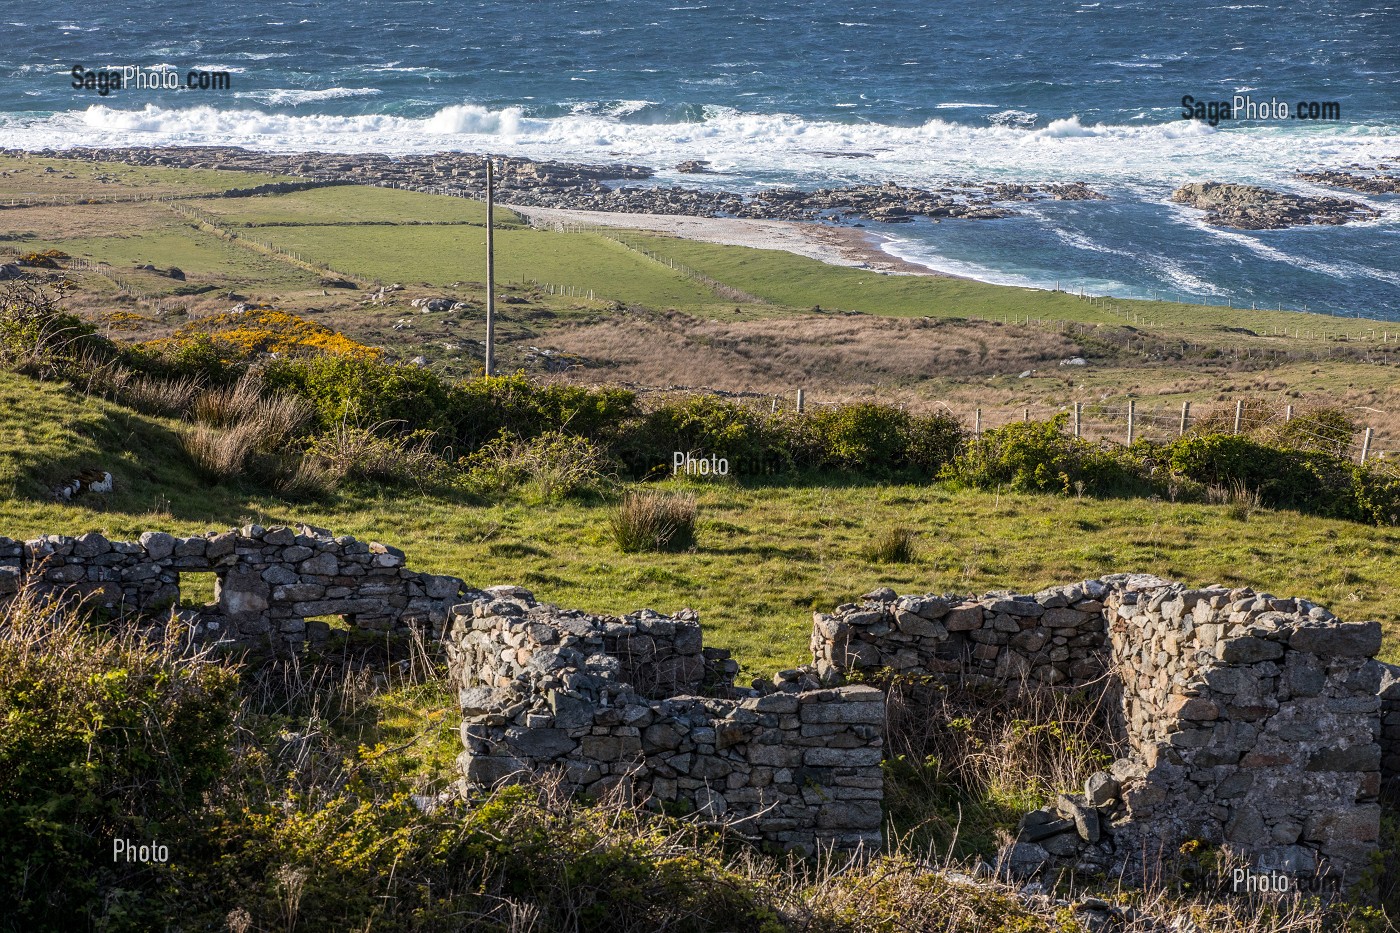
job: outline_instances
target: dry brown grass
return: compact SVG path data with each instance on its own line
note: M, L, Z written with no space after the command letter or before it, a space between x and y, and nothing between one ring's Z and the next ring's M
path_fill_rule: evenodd
M400 483L414 483L422 486L443 480L448 472L448 465L431 447L432 436L418 434L396 435L397 423L386 422L367 428L344 420L330 431L316 437L308 450L308 456L319 460L327 474L335 479L354 478Z
M1053 365L1082 351L1067 335L1042 329L992 323L956 323L934 320L810 314L741 321L705 320L682 314L633 314L558 329L544 344L606 364L611 378L648 385L702 385L726 390L785 393L797 386L829 386L837 391L860 385L903 385L933 377L1012 374Z
M650 490L627 493L622 500L608 515L609 529L616 544L623 553L684 550L694 545L697 514L696 499L691 495L673 495Z
M184 448L199 466L215 477L228 480L242 473L255 453L274 453L306 423L311 413L310 406L304 400L281 394L263 394L260 377L248 372L233 387L202 390L195 395L191 408L195 422L181 438ZM301 477L307 483L312 482L309 474Z

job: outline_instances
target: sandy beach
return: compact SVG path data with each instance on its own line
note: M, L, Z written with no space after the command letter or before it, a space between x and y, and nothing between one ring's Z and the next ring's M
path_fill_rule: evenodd
M880 249L880 236L861 229L784 221L699 217L678 215L638 214L525 206L503 205L528 218L534 226L598 225L650 231L710 243L783 250L835 265L869 269L885 274L918 275L938 275L942 274L892 255Z

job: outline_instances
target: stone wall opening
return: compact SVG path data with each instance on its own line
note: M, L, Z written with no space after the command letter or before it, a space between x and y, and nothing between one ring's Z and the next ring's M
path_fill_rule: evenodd
M184 609L205 610L214 607L217 602L216 595L220 585L218 572L212 570L204 571L182 570L178 573L179 605Z

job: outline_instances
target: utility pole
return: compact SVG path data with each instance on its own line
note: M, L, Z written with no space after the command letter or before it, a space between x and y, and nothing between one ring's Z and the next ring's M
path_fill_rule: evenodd
M494 371L494 227L494 181L493 160L488 156L486 163L486 325L485 352L485 376L490 377Z

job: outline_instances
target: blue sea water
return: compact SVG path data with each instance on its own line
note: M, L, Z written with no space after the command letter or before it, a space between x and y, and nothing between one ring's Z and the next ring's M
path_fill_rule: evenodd
M1400 161L1400 0L1323 0L1306 4L1192 2L1188 0L1018 0L980 4L787 0L465 0L298 0L216 5L188 0L139 0L109 5L62 2L0 5L0 145L31 148L89 145L230 144L273 150L420 152L454 149L594 161L626 160L660 168L659 182L703 183L741 190L774 185L817 186L889 180L923 186L954 180L1041 182L1083 180L1110 197L1108 202L1040 202L1007 220L924 222L879 228L894 253L935 268L985 280L1135 297L1153 296L1400 318L1400 197L1350 194L1383 212L1376 222L1249 233L1206 227L1198 212L1168 202L1171 189L1191 180L1239 181L1299 192L1325 192L1293 177L1300 170ZM106 96L69 86L75 63L91 69L161 65L232 73L228 91L123 90ZM1223 121L1216 127L1180 118L1182 96L1205 100L1338 101L1341 121ZM672 167L687 159L708 159L722 176L681 176Z

